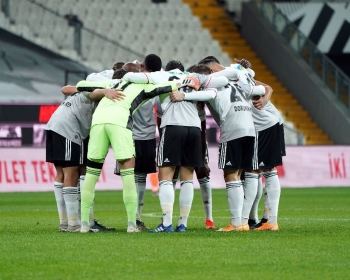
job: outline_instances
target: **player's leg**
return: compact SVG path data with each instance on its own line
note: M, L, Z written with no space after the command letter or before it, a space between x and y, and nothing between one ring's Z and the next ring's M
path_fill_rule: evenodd
M136 159L135 166L135 178L137 178L136 183L138 194L138 209L136 217L136 223L139 229L144 230L149 230L142 221L141 216L142 211L144 203L144 199L146 187L146 182L147 174L152 173L156 173L156 160L155 162L156 154L156 139L151 139L149 140L135 140Z
M147 230L148 229L142 221L142 220L141 216L144 204L144 198L146 189L146 185L147 173L138 173L140 174L135 174L135 181L137 189L138 197L138 207L136 215L136 222L137 226L141 229Z
M179 178L180 170L180 166L177 166L174 172L173 178L172 180L174 191L176 190L176 184Z
M221 228L217 231L225 231L223 232L232 231L241 231L241 217L242 213L243 203L244 196L242 183L240 177L241 170L237 169L224 169L224 175L226 187L228 204L229 210L231 215L231 219L229 223L226 227Z
M159 166L158 170L159 188L159 199L162 212L162 220L160 224L154 229L149 231L153 233L164 232L173 232L172 217L173 219L173 208L175 197L174 191L174 187L172 181L173 175L175 170L175 166Z
M257 132L256 134L254 146L254 150L251 168L245 171L244 174L244 184L243 188L244 192L244 198L242 214L242 223L246 228L248 224L249 216L250 212L257 194L258 186L258 176L259 178L258 172L259 174L258 168L259 170L258 163L258 149L259 133Z
M259 172L258 179L258 184L257 193L255 198L250 212L248 222L250 229L256 228L255 227L259 222L259 218L258 211L259 203L263 192L262 175L263 177L262 172Z
M46 132L46 161L54 164L56 171L56 176L54 184L54 193L58 212L60 223L58 230L61 231L67 231L68 223L66 207L63 197L63 180L64 180L62 167L57 158L56 160L55 157L56 153L55 150L61 148L56 145L61 143L54 141L55 132L48 130Z
M266 154L268 154L268 157L266 156L264 163L263 173L265 177L266 181L265 182L266 202L268 205L269 213L268 221L256 227L255 230L277 230L279 229L277 221L278 209L280 197L281 189L277 171L278 170L274 167L282 164L281 144L280 133L280 126L278 122L277 124L263 131L264 134L266 131L265 142Z
M232 157L235 154L233 150L234 148L233 141L229 141L220 144L219 149L219 160L218 167L224 171L224 177L226 186L228 205L231 216L231 220L227 226L219 229L219 231L239 231L241 223L241 216L243 204L243 200L244 196L242 182L240 179L241 172L235 163ZM236 152L239 154L237 159L240 159L241 155L240 149Z
M64 198L63 197L63 180L64 176L63 174L63 170L61 166L57 166L55 165L56 172L56 176L54 184L54 191L57 208L59 217L60 224L59 227L59 231L63 231L63 232L67 231L68 225L68 221L67 210Z
M76 232L80 231L79 208L79 193L78 189L77 184L79 177L79 161L73 162L65 162L62 167L64 175L63 197L67 208L68 222L68 232ZM74 148L73 145L71 148L73 153Z
M255 230L280 230L277 222L278 210L280 198L281 189L277 171L278 170L274 168L269 170L264 170L263 174L265 178L265 190L264 205L265 207L264 216L260 223L255 227Z
M67 212L65 203L63 197L63 181L64 179L63 170L59 160L55 158L56 154L56 150L61 148L59 142L54 141L55 133L49 130L46 133L46 161L51 163L55 165L56 172L56 176L54 184L54 193L58 212L60 224L58 230L61 231L67 231L68 223Z
M90 227L94 232L94 230L103 231L115 231L115 228L109 227L107 227L98 222L99 221L95 219L94 210L94 201L93 203L90 212L89 219ZM84 183L85 178L86 174L87 154L87 151L84 160L83 165L80 166L80 174L78 186L79 196L79 219L81 222L81 207L80 209L81 203L81 194L80 190ZM87 144L86 146L86 152L87 150Z
M243 137L227 142L221 143L219 149L219 168L224 169L224 177L226 184L228 203L231 216L231 222L225 227L218 230L221 231L244 231L249 230L249 226L241 224L243 206L244 194L242 182L240 178L241 172L245 169L249 169L252 165L252 161L254 149L254 137Z
M90 134L90 138L88 146L88 156L87 164L85 180L81 189L81 232L98 231L90 228L90 212L94 201L95 195L95 187L98 179L101 173L104 161L109 149L110 143L108 136L105 130L105 125L101 124L102 125L94 125L91 129Z
M81 205L81 189L84 183L85 178L86 174L87 156L87 151L89 139L89 137L83 141L82 144L82 151L81 151L83 158L82 164L80 166L80 174L78 182L79 200ZM90 227L94 226L95 225L94 212L94 202L91 208L89 219L90 223ZM81 221L81 209L79 209L79 215Z
M269 218L270 210L268 199L268 194L266 190L266 178L265 180L265 188L263 192L264 194L264 212L262 220L261 219L260 224L265 223L267 222ZM263 175L264 177L264 172Z
M244 189L244 199L242 213L242 224L248 224L249 216L256 197L257 196L258 186L258 180L259 176L258 172L254 171L245 171L244 173L245 178Z
M176 229L176 232L185 232L187 229L187 223L188 219L191 209L194 195L193 178L194 167L185 166L181 166L180 169L180 193L179 198L180 214Z
M200 186L200 190L205 214L205 225L207 229L211 229L215 228L215 225L213 220L212 211L212 192L211 188L209 175L210 173L210 169L208 165L209 163L209 159L207 143L206 144L206 154L204 162L205 162L205 165L195 169L197 178Z
M184 127L180 129L186 132L186 136L184 140L181 145L183 149L178 151L182 154L181 158L180 177L180 181L181 183L179 199L180 211L180 216L177 225L176 232L185 232L187 228L187 223L190 212L192 205L194 193L193 179L193 175L194 169L200 167L202 163L201 146L201 130L196 127Z
M177 151L181 151L181 144L183 140L180 135L183 135L183 131L177 126L165 126L162 130L160 142L158 148L157 162L158 166L159 188L159 198L160 204L162 211L163 219L162 223L158 225L156 229L149 231L154 233L161 232L172 232L173 230L172 222L173 212L173 207L175 198L173 181L172 182L176 166L179 166L181 162L181 154Z
M118 160L120 171L123 187L123 199L124 205L126 209L127 215L127 233L140 232L136 225L136 220L137 206L138 202L134 171L135 165L135 151L134 142L132 136L132 131L126 128L115 125L110 124L106 124L106 130L108 134L114 154L115 159Z

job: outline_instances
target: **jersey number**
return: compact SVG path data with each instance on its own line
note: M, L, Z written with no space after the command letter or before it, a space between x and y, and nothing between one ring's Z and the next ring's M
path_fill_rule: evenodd
M231 89L231 93L230 98L231 102L242 102L242 98L247 101L246 97L243 90L238 84L234 84L234 86L230 84L228 85Z

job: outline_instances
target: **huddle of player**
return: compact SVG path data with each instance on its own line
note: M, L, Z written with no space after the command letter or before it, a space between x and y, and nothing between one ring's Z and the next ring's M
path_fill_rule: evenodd
M200 187L205 213L205 226L209 229L215 228L212 213L212 196L209 177L204 106L207 106L220 129L219 159L218 168L223 169L231 218L228 226L220 228L217 231L278 230L277 218L280 188L276 167L282 164L282 158L285 154L283 128L283 121L278 111L269 100L272 93L270 86L254 80L255 74L249 62L243 59L227 67L223 67L215 57L208 56L185 71L181 62L175 60L169 61L163 72L161 58L151 53L142 62L116 63L113 69L89 75L86 81L81 81L75 86L66 86L61 91L68 96L51 118L47 126L47 151L46 160L55 164L57 175L54 189L60 221L59 231L82 232L82 233L112 230L97 223L93 214L93 203L95 195L95 186L110 146L113 150L116 161L116 172L121 175L123 186L123 199L128 218L127 232L138 232L144 230L154 233L186 231L194 194L192 173L196 172ZM147 174L156 172L158 165L159 197L163 221L154 229L147 229L141 218ZM177 224L173 229L173 213L175 186L179 175L181 185L179 198L180 214ZM259 222L258 215L258 205L262 192L261 174L265 176L265 215ZM160 141L156 149L156 128L158 122ZM157 120L154 114L154 104L157 108ZM80 188L76 185L80 177Z

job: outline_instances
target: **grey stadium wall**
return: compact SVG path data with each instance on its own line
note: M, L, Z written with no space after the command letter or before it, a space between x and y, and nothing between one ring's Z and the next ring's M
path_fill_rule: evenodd
M271 25L260 13L260 12L253 2L243 4L241 34L247 41L267 66L288 89L305 109L307 109L310 115L331 138L338 145L350 145L350 112L334 97L332 92L323 84L321 80L311 69L304 60L295 53L278 33L274 31Z

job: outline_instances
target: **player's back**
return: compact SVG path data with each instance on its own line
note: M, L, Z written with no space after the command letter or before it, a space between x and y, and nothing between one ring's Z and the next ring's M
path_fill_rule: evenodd
M269 100L266 105L261 109L256 109L251 102L252 113L254 124L257 131L260 131L268 128L274 125L280 121L280 115L278 111L272 103ZM250 94L253 90L256 84L254 77L255 73L250 69L246 69L238 64L233 64L230 66L239 69L239 79L237 82L243 89L247 97L250 98Z
M156 121L154 111L154 106L152 100L149 100L140 106L136 111L133 116L133 138L136 140L148 140L153 139L155 138L156 126Z
M175 102L171 102L169 94L164 94L159 96L159 101L161 105L162 113L162 117L161 128L169 125L190 126L201 127L201 122L198 115L197 105L196 102L190 101ZM182 79L190 74L189 72L185 72L175 69L168 72L163 71L150 73L149 74L153 81L154 82L158 83L174 79Z
M220 142L225 142L242 137L247 136L255 136L255 132L251 110L251 107L249 103L246 99L242 89L237 84L233 83L229 83L224 89L218 91L217 97L209 102L210 106L208 106L211 111L214 110L220 117Z
M140 93L144 91L148 84L136 84L132 83L122 80L121 80L116 83L116 81L111 82L108 88L119 88L123 89L124 99L116 101L113 101L104 96L100 101L97 107L93 116L92 125L99 124L105 124L107 123L114 124L125 127L127 126L131 112L138 106L135 104L132 109L132 104ZM138 105L145 100L145 98L140 101Z
M88 136L91 127L92 115L96 107L96 102L92 101L86 95L89 93L76 93L67 97L67 99L59 106L51 117L47 124L45 129L54 131L55 132L78 144Z

